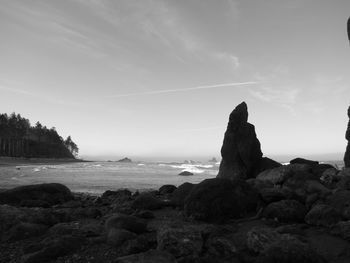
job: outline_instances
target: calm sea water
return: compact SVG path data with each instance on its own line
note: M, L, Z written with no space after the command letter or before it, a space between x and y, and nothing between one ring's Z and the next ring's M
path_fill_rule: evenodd
M21 185L53 182L65 184L73 191L78 192L84 192L100 194L107 190L114 190L123 188L127 188L133 191L140 190L156 189L165 184L172 184L177 186L185 182L198 183L205 179L216 177L219 167L219 163L200 163L196 164L174 163L129 163L107 162L86 162L84 163L73 163L53 165L39 165L35 164L22 166L0 167L0 188L10 188ZM329 163L340 169L343 165L343 161L330 161ZM195 174L191 176L183 176L177 175L183 171L189 171Z
M141 190L156 189L165 184L170 184L179 185L185 182L197 183L205 179L217 176L219 164L208 163L198 164L164 163L128 163L106 162L89 162L87 163L74 163L54 165L31 165L12 167L0 167L0 188L9 188L20 185L52 182L61 183L66 185L73 191L77 192L102 193L107 190L113 190L123 188L127 188L131 190ZM180 176L179 173L186 170L195 174L191 176Z

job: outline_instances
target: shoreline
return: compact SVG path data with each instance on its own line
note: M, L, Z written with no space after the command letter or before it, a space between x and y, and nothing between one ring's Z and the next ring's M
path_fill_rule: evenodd
M11 167L27 165L35 164L36 165L47 165L45 164L53 165L71 163L87 162L91 162L93 161L79 159L65 158L35 158L15 157L0 157L0 167Z

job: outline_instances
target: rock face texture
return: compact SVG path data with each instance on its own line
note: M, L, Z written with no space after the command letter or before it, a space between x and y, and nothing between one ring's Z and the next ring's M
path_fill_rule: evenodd
M262 153L259 140L257 138L254 125L250 124L248 121L247 103L242 102L230 113L229 121L221 150L222 160L220 166L219 172L217 177L221 178L236 179L247 179L255 176L255 171L259 165L262 159Z
M344 159L345 167L348 168L350 167L350 120L349 120L347 128L345 137L348 142L346 150L344 157ZM348 109L348 116L350 119L350 106Z
M184 210L186 215L195 219L210 222L222 222L229 219L236 218L241 218L249 212L255 211L258 200L258 195L249 184L242 180L237 180L233 181L225 178L214 178L210 179L206 179L197 185L195 185L185 200Z

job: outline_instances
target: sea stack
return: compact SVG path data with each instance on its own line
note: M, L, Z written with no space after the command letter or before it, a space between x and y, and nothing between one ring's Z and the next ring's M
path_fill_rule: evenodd
M350 107L349 107L347 112L349 119L349 120L346 132L345 137L348 142L346 150L344 157L344 163L346 168L350 168Z
M255 177L257 167L259 167L262 160L262 153L260 143L256 135L254 126L248 122L248 112L246 103L242 102L230 113L227 129L224 136L223 144L221 150L222 159L217 177L220 178L225 178L233 180L238 179L245 179Z

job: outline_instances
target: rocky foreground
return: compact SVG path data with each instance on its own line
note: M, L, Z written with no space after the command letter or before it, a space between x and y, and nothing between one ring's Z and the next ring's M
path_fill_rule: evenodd
M72 193L66 186L59 184L43 184L19 187L0 192L0 262L118 262L122 263L141 262L281 262L350 262L350 169L338 170L327 164L310 163L302 159L298 159L292 164L263 171L255 178L244 180L230 180L223 178L208 179L196 185L186 183L178 187L166 185L155 191L144 193L133 193L125 189L113 191L107 191L101 196Z
M278 263L346 263L350 262L350 167L339 170L333 166L299 158L290 161L290 165L283 165L263 156L254 126L248 122L247 105L243 102L231 113L222 148L222 160L217 178L205 180L198 184L185 183L179 186L165 185L157 190L145 193L133 193L126 189L107 191L100 196L72 193L66 186L59 184L45 184L24 186L0 192L0 262L38 263L43 262L93 262L138 263ZM349 167L349 146L344 158L345 167ZM345 138L350 139L349 126Z

